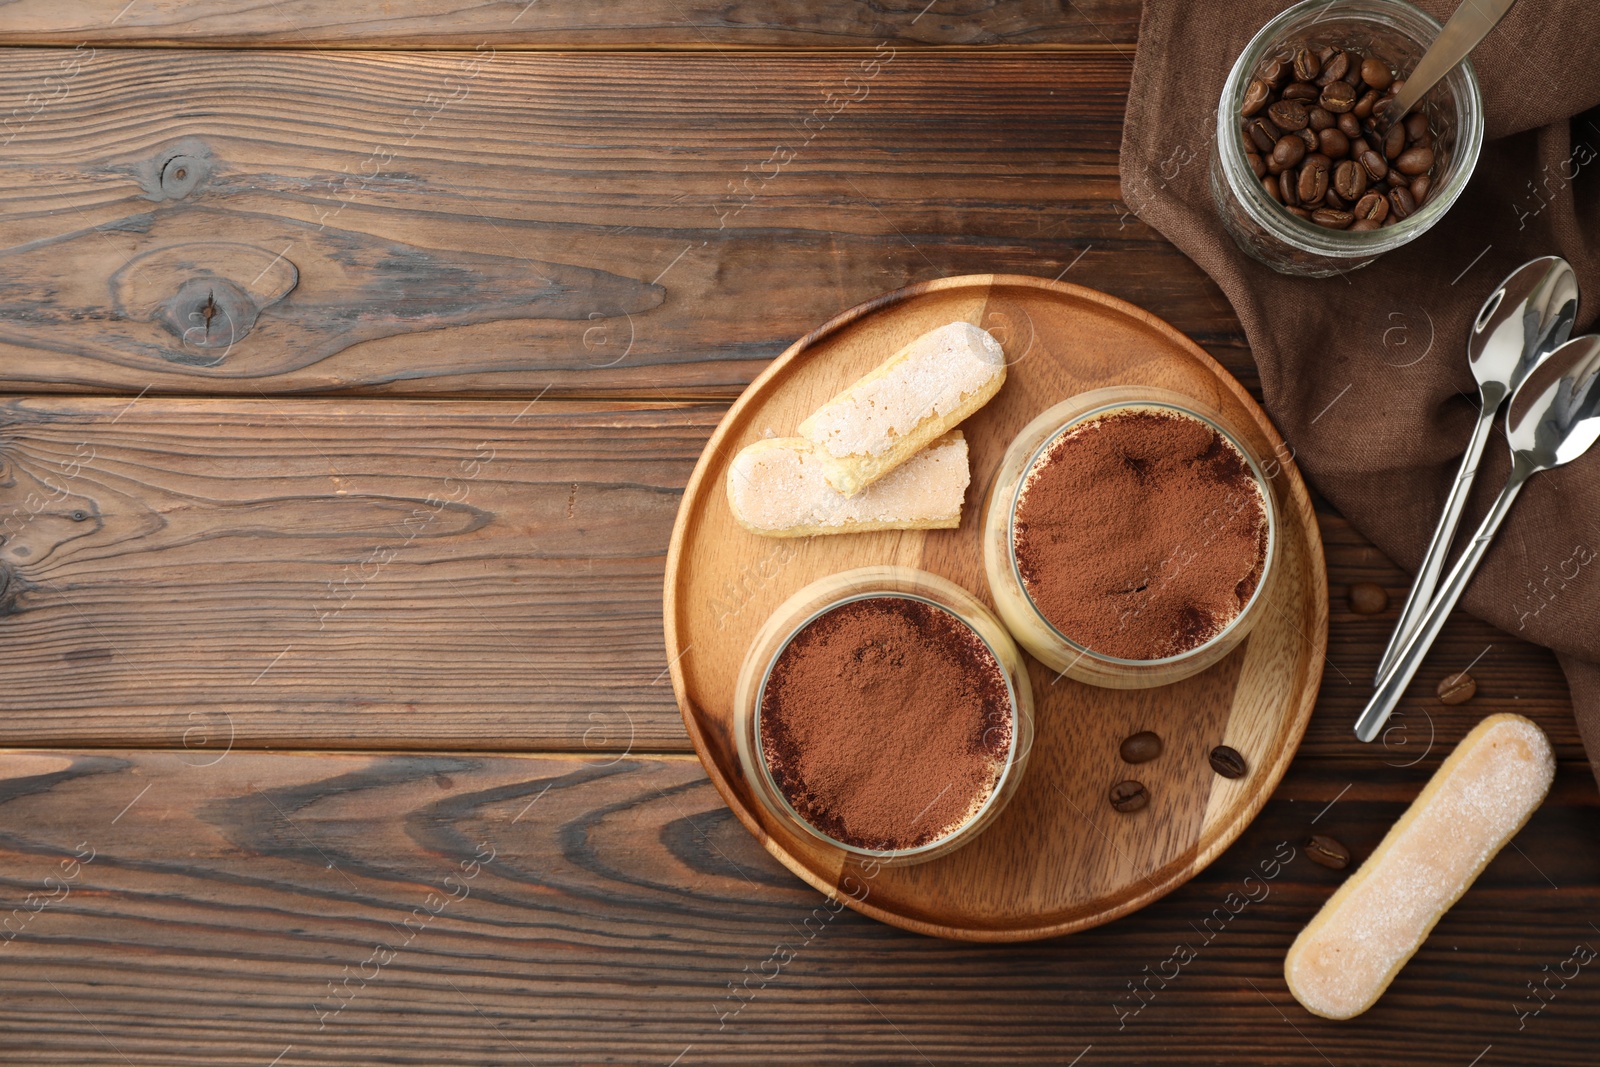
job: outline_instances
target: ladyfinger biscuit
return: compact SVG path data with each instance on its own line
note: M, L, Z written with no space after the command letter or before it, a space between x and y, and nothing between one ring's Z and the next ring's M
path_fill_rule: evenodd
M981 407L1001 388L1006 374L1004 353L999 342L986 331L966 321L955 321L920 336L825 404L799 425L799 434L816 445L830 486L852 497L894 469Z
M1375 1002L1449 907L1465 892L1488 863L1519 830L1546 796L1554 775L1554 756L1547 738L1535 724L1519 715L1497 714L1484 719L1460 743L1360 869L1348 878L1294 942L1285 959L1285 977L1291 993L1309 1012L1331 1019L1347 1019L1362 1013Z
M970 480L967 445L960 431L951 431L866 490L853 497L846 497L828 484L817 449L804 438L769 439L756 442L738 453L730 466L727 485L729 502L736 520L749 531L769 537L790 537L895 529L953 528L959 525L963 499Z

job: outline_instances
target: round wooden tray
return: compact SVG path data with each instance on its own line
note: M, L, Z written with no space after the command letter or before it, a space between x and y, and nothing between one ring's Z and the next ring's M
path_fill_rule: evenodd
M689 733L712 781L737 816L774 856L805 881L879 920L934 936L986 941L1022 940L1069 933L1127 914L1183 884L1228 846L1256 814L1285 772L1305 729L1319 687L1327 635L1327 583L1321 542L1307 491L1274 427L1236 380L1191 341L1163 321L1131 305L1083 287L1024 276L980 275L944 279L905 288L849 310L793 345L750 385L716 429L690 478L671 539L665 582L665 635L673 685ZM1027 774L1007 809L977 840L947 856L920 865L863 871L857 862L776 825L754 799L740 772L731 727L735 679L753 633L780 603L805 584L833 572L870 564L917 566L958 582L990 606L979 540L984 497L1008 442L1031 418L1055 402L1085 390L1120 384L1159 385L1197 398L1228 414L1266 458L1280 509L1283 577L1268 611L1243 644L1214 668L1160 689L1112 690L1073 682L1028 659L1036 703L1037 736ZM725 497L726 466L737 450L765 435L792 436L803 417L914 337L957 318L977 323L1001 339L1012 365L998 396L961 426L971 447L972 482L959 528L777 539L754 536L735 524ZM1121 739L1146 728L1162 735L1166 749L1157 760L1132 768L1118 758ZM1152 801L1139 813L1118 814L1106 802L1110 786L1131 776L1147 784ZM1223 742L1245 755L1251 771L1236 781L1211 771L1206 754Z

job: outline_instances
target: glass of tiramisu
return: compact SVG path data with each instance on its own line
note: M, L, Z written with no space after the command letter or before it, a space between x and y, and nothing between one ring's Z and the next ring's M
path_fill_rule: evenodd
M812 583L785 602L759 630L742 665L735 696L735 728L742 770L755 796L773 817L801 834L851 854L894 864L919 863L945 854L972 840L1005 806L1021 778L1033 737L1032 697L1023 658L1002 624L967 591L929 572L879 565L845 572Z
M1080 394L1043 412L1010 444L987 498L983 538L986 573L998 612L1017 641L1051 669L1084 682L1118 689L1171 684L1217 663L1247 635L1268 596L1279 545L1272 485L1244 436L1230 427L1222 414L1187 396L1154 388L1117 387Z

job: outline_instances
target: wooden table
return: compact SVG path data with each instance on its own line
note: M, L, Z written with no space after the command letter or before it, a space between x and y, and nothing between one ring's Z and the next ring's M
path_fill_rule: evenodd
M1323 694L1298 760L1260 818L1220 860L1180 891L1117 923L1056 941L993 948L928 940L831 908L761 851L722 806L691 752L667 681L660 612L663 553L685 477L727 403L775 353L838 310L895 286L946 275L995 271L1066 277L1139 303L1192 335L1254 389L1251 356L1219 291L1119 201L1116 155L1139 13L1134 0L730 3L707 0L509 2L16 0L1 15L0 196L0 698L6 752L0 756L0 1051L15 1064L1049 1063L1593 1064L1600 1031L1600 976L1574 964L1600 942L1600 814L1562 678L1549 654L1462 616L1445 631L1385 749L1359 745L1349 730L1407 581L1334 511L1319 509L1335 597ZM1329 832L1364 857L1469 725L1494 709L1525 712L1551 734L1562 763L1548 803L1446 918L1375 1010L1349 1024L1311 1018L1286 993L1280 963L1291 938L1343 877L1304 858L1307 833ZM1344 590L1358 579L1383 583L1396 605L1378 618L1353 615ZM1470 663L1481 690L1466 706L1441 706L1432 686ZM1243 881L1286 847L1296 852L1261 892Z

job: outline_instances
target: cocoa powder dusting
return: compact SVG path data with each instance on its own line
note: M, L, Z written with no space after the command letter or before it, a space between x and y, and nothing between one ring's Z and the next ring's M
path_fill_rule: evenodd
M1187 652L1214 637L1238 615L1260 582L1269 542L1263 493L1244 457L1233 444L1204 422L1176 412L1137 408L1118 410L1075 427L1052 443L1025 479L1016 511L1015 553L1025 588L1040 611L1064 636L1098 653L1131 660L1155 659Z
M885 595L848 602L812 620L781 652L768 677L760 707L760 746L774 781L798 814L830 837L853 846L877 850L916 848L942 837L963 824L994 791L1013 739L1013 714L1007 681L995 656L973 630L949 612L921 600Z

